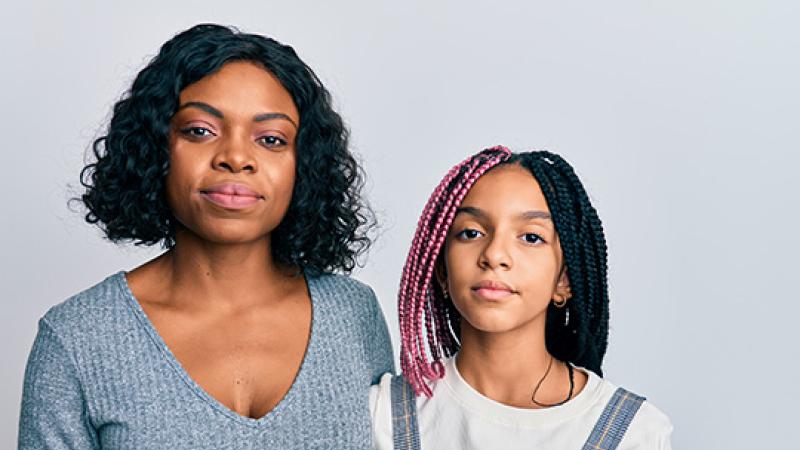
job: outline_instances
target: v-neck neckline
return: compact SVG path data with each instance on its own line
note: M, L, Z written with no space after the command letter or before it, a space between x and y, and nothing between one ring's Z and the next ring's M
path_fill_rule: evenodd
M165 359L191 391L217 411L237 422L250 427L260 427L278 417L287 406L298 394L299 386L303 384L306 376L306 366L316 353L316 323L317 297L315 279L304 273L311 306L311 316L309 336L304 355L299 368L289 389L274 408L258 419L244 416L232 410L212 396L193 379L177 359L157 330L132 292L128 283L125 271L120 271L116 275L119 286L126 301L145 330L154 343L162 353Z

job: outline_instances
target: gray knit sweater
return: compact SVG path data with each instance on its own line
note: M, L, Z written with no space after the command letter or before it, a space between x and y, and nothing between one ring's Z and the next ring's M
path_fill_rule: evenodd
M19 433L19 449L350 449L371 447L368 389L384 372L393 371L393 356L385 320L371 288L344 276L328 275L307 278L312 304L312 330L305 357L293 385L280 403L262 419L250 419L237 414L208 395L186 373L156 331L128 287L123 271L52 308L39 322L39 328L26 369Z

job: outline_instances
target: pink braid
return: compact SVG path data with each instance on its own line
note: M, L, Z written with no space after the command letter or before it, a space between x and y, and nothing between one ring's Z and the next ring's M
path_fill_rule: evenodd
M403 373L418 395L423 393L430 397L432 392L426 380L434 380L444 376L444 368L441 362L442 355L451 357L457 350L457 345L450 330L446 311L437 304L433 282L433 273L438 256L444 244L457 209L472 186L486 171L510 158L512 153L504 147L498 146L483 151L468 158L452 168L438 185L423 209L402 274L398 297L398 310L401 338L401 365Z
M423 297L424 310L421 306L414 308L412 321L415 333L414 347L411 352L419 360L425 356L424 343L419 325L421 324L423 313L427 313L425 319L430 319L430 308L431 302L427 297L431 285L432 273L435 263L435 257L430 257L432 253L438 254L438 250L441 246L449 226L440 213L433 228L429 233L436 237L435 241L428 238L422 254L424 259L416 261L418 270L415 274L415 281L412 285L411 298ZM423 377L430 379L436 379L444 375L440 364L429 364L421 362L417 364ZM426 320L426 326L429 348L436 349L431 352L434 360L438 361L438 345L430 329L431 325L430 320ZM459 182L456 188L451 191L447 197L443 210L448 211L451 207L455 198L463 191L463 183ZM470 163L468 168L462 177L471 178L471 171L481 162L477 160ZM444 233L440 232L444 228Z

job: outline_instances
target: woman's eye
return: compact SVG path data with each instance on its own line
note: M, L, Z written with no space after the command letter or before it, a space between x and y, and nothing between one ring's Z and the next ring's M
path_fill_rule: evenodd
M457 238L463 240L470 240L475 239L481 236L482 234L481 232L473 229L466 229L459 232L456 236Z
M534 233L527 233L522 236L522 238L526 243L531 244L537 244L542 243L545 241L540 236Z
M286 145L287 141L277 136L272 135L268 135L259 138L258 141L264 146L268 148L273 148Z
M202 127L187 127L180 130L181 134L188 137L193 138L202 138L214 135L209 129Z

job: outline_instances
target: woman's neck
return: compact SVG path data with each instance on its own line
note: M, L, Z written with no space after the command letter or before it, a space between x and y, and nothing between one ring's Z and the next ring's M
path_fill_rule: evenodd
M277 266L272 258L269 237L257 241L238 244L218 244L209 242L187 232L179 232L176 238L176 244L171 250L132 272L128 278L141 279L149 297L160 297L161 301L167 301L177 308L191 304L192 308L207 306L230 308L246 307L273 299L278 300L304 280L301 273Z
M464 380L484 396L506 405L523 408L539 408L530 400L538 382L548 372L536 394L536 400L543 404L556 404L566 399L569 394L569 371L564 363L554 359L548 352L545 345L544 326L532 328L522 328L500 333L489 333L474 329L466 321L462 323L461 336L461 347L456 360L458 370ZM586 376L581 371L575 371L573 398L585 384Z

